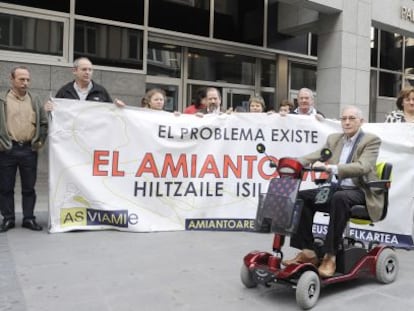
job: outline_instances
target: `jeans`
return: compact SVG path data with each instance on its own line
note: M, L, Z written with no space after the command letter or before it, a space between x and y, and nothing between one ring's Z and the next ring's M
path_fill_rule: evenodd
M18 169L20 173L22 196L23 221L33 219L35 219L34 214L34 210L36 199L35 185L37 177L37 171L38 155L37 151L33 151L30 143L21 144L21 143L14 142L11 150L0 152L0 211L5 221L6 220L15 220L14 192L17 170Z

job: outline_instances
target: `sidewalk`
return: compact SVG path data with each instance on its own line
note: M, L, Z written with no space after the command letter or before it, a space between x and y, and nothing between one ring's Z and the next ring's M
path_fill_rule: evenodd
M132 233L113 231L94 231L47 234L47 178L41 176L38 185L38 201L36 212L38 222L46 228L41 232L33 232L21 227L21 214L17 215L16 228L0 235L0 311L132 311L183 310L188 311L235 310L299 310L296 303L294 290L282 285L274 288L245 289L241 282L239 274L243 256L254 249L270 251L273 235L267 234L240 232L204 232L196 231L186 232ZM374 278L366 278L322 288L318 303L312 310L340 311L351 310L414 310L414 298L412 291L414 284L413 253L397 249L400 263L400 272L396 282L387 285L379 284ZM296 251L286 246L285 256L292 256ZM15 209L20 212L20 204Z

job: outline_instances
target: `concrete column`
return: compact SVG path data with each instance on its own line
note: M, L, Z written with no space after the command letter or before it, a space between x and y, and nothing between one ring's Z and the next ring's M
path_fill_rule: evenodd
M348 0L343 2L343 9L341 13L328 15L324 14L320 14L318 29L318 54L317 77L317 108L330 118L337 118L342 108L347 105L352 104L359 106L362 110L365 116L368 117L369 109L370 63L370 40L371 18L371 0Z
M279 107L279 106L282 100L290 98L289 97L289 82L288 84L289 78L288 67L289 67L288 63L288 59L287 57L283 55L279 55L277 59L277 64L276 69L277 67L276 82L276 106L274 107L277 112Z

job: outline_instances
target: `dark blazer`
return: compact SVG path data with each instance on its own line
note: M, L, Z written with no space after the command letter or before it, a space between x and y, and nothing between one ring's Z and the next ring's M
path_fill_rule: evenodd
M364 191L366 199L366 204L368 212L372 221L378 221L382 214L384 203L384 195L382 190L371 190L365 182L378 180L376 169L376 162L378 157L381 140L378 136L370 133L365 133L359 142L354 152L350 163L342 164L338 164L340 157L344 142L344 135L341 133L336 133L328 136L326 143L320 150L313 152L299 159L305 166L320 159L320 153L322 148L329 148L332 152L332 157L328 160L328 164L337 164L338 166L338 178L352 178L354 184Z
M91 101L108 102L108 103L112 102L112 100L109 94L106 89L102 86L92 81L93 85L92 89L90 91L87 96L86 100ZM66 84L58 90L55 97L58 98L76 99L78 100L80 99L73 85L75 81L73 81Z

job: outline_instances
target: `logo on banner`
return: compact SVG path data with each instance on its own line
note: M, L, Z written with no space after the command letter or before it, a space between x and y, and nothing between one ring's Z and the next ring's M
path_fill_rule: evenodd
M185 230L202 231L250 231L254 231L254 219L213 219L198 218L194 219L185 219Z
M81 208L76 207L72 208L65 208L61 209L60 213L61 227L86 226L99 226L104 225L124 228L128 228L129 225L136 225L138 222L138 215L134 213L128 213L128 210L100 210L88 208Z

